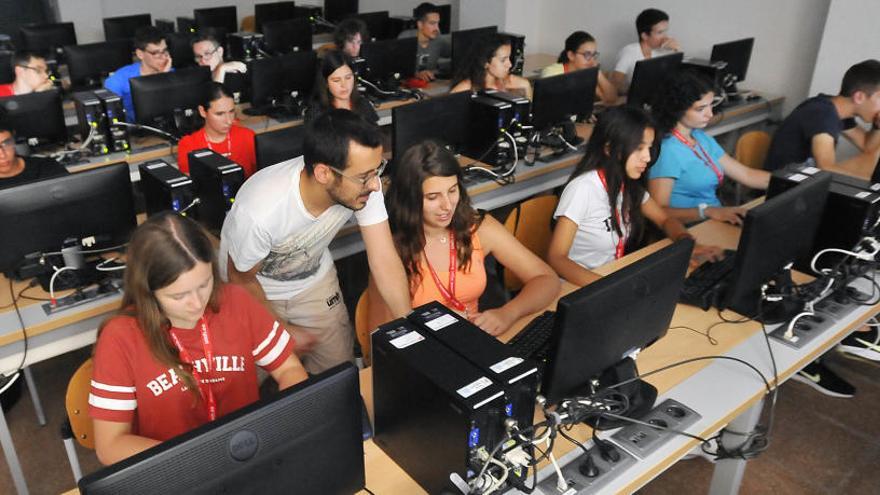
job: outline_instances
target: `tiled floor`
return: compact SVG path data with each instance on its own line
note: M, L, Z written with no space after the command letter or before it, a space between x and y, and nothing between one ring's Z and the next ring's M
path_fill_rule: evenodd
M823 396L801 384L791 382L781 387L775 426L769 450L748 464L741 494L880 494L880 470L876 470L880 449L880 366L841 358L833 358L830 364L859 388L855 399L834 399ZM55 494L72 488L74 483L60 438L59 429L63 416L63 392L70 374L89 354L90 350L81 350L35 366L34 372L49 419L49 425L40 428L36 423L30 399L26 394L7 416L32 494ZM647 495L706 493L712 475L712 464L698 458L678 463L642 490ZM96 469L98 464L93 452L79 448L79 457L85 472ZM14 493L4 461L0 461L0 493Z

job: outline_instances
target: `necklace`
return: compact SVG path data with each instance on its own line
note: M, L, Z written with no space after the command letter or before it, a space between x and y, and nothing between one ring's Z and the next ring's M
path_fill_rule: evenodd
M447 235L442 235L444 236L440 236L438 239L441 244L445 244L448 242L448 238Z

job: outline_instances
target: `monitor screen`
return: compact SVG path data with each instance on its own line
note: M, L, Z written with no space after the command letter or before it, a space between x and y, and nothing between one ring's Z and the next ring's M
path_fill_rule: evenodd
M647 59L636 62L631 83L627 95L627 104L641 108L651 103L651 99L656 90L667 76L678 69L683 59L683 53L679 52L671 54Z
M355 493L365 487L364 454L357 368L347 363L311 377L304 382L161 444L82 478L77 485L83 495L116 494L189 493L269 494L274 493L331 494Z
M14 82L15 76L13 66L14 51L0 50L0 84L6 84Z
M298 125L273 131L256 134L255 141L257 164L257 168L261 169L302 155L306 126L304 125Z
M324 17L329 21L333 23L337 23L348 17L352 16L358 13L359 9L359 4L358 0L324 0Z
M37 145L56 143L64 143L67 139L67 132L65 124L61 93L56 89L8 97L0 98L0 122L15 130L17 142L30 142Z
M144 14L103 18L103 27L106 41L133 38L138 28L144 27L152 25L152 18L150 13Z
M130 78L131 93L137 122L143 124L155 124L164 122L163 127L173 121L176 113L185 112L192 110L198 115L197 108L204 100L212 81L210 69L204 66L186 68L166 73Z
M172 58L172 66L176 69L197 65L192 47L192 41L195 37L195 33L187 31L183 32L166 33L165 37L169 52Z
M73 22L63 22L65 23L42 24L24 26L19 29L19 33L21 42L21 48L25 50L41 54L49 58L54 59L63 55L62 50L63 46L73 45L77 44L75 29Z
M389 38L389 11L376 11L378 12L360 13L355 16L366 24L369 35L369 40L384 40Z
M452 4L447 4L443 5L436 5L440 11L440 23L439 27L442 34L446 34L450 33L451 28Z
M497 26L484 27L451 32L452 65L451 69L453 74L457 74L459 70L463 70L472 50L476 48L481 39L498 32Z
M250 70L251 74L251 95L253 107L269 106L275 98L283 98L295 91L298 96L303 98L310 94L315 78L317 59L314 50L309 50L255 60Z
M762 307L762 314L758 314L761 286L769 281L782 270L784 266L807 254L814 244L815 235L821 222L831 180L833 174L822 174L804 181L795 187L769 199L748 211L745 218L735 257L734 273L722 307L730 308L745 316L762 319L767 322L782 321L793 315L776 315L776 311L791 312L783 308L778 310L770 305Z
M710 60L713 62L722 61L728 63L724 71L725 72L732 75L736 78L735 82L740 82L745 80L754 43L754 37L714 45L711 54Z
M470 110L472 95L468 92L460 92L428 99L407 105L397 106L392 109L392 155L395 160L400 160L404 152L412 146L427 139L432 139L445 146L460 150L468 138L468 126L462 124L470 121Z
M273 54L283 54L295 51L308 51L312 50L312 27L308 18L302 17L283 20L273 20L264 22L262 27L263 31L263 41L267 50Z
M532 123L536 129L542 130L566 120L571 116L589 116L593 110L593 105L598 75L598 67L580 70L545 78L539 78L534 81L534 90L532 106Z
M196 27L199 31L205 28L218 28L223 30L226 34L238 31L237 8L234 6L227 6L223 7L216 7L210 8L194 9L193 13Z
M367 79L373 82L385 81L391 79L402 80L414 76L416 68L417 38L409 38L379 41L368 43L364 43L361 48L360 57L366 60L366 64L369 70ZM363 77L363 73L358 75Z
M296 13L295 2L291 1L281 1L279 2L255 4L255 26L256 32L263 33L262 27L265 22L285 20L296 18Z
M683 239L659 250L561 298L558 302L548 361L545 368L541 393L552 403L577 395L590 395L589 383L635 351L644 348L665 334L669 327L685 277L694 243L692 239ZM612 383L600 383L605 387Z
M68 237L80 239L92 236L100 243L96 247L108 247L125 244L136 224L132 187L128 163L122 162L68 175L20 185L0 190L0 237L3 241L0 245L0 271L10 272L22 262L25 255L37 252L57 252Z
M104 79L111 73L132 62L133 45L131 38L122 38L110 41L77 45L65 46L64 48L71 85L76 89L84 89L100 87Z

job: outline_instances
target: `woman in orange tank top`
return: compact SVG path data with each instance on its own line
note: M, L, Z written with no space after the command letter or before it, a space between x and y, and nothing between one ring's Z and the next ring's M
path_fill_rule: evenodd
M408 275L414 307L436 300L464 315L483 330L493 335L504 333L519 318L544 308L557 297L560 285L558 278L549 266L521 244L496 220L473 209L463 184L460 165L452 153L433 142L428 141L411 147L399 161L386 198L386 202L395 243ZM491 253L503 266L525 282L520 294L499 308L480 310L478 300L486 285L486 276L483 261Z

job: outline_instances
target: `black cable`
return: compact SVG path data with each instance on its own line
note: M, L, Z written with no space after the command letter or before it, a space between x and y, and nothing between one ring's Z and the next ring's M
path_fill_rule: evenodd
M772 392L772 388L766 377L753 365L742 359L728 356L714 355L702 356L691 358L664 366L655 370L637 375L631 378L603 388L604 389L614 389L669 369L699 361L713 359L720 359L734 361L743 364L753 370L760 377L764 384L768 394Z
M370 495L375 495L370 489L365 486L363 488L364 492L365 491Z
M681 325L677 325L679 326L674 326L669 328L669 330L683 329L688 330L695 333L700 335L706 337L710 344L714 346L718 345L719 342L708 332L702 332L687 326Z
M576 440L564 432L562 428L557 431L562 437L579 447L587 455L591 455L590 451L580 442Z

